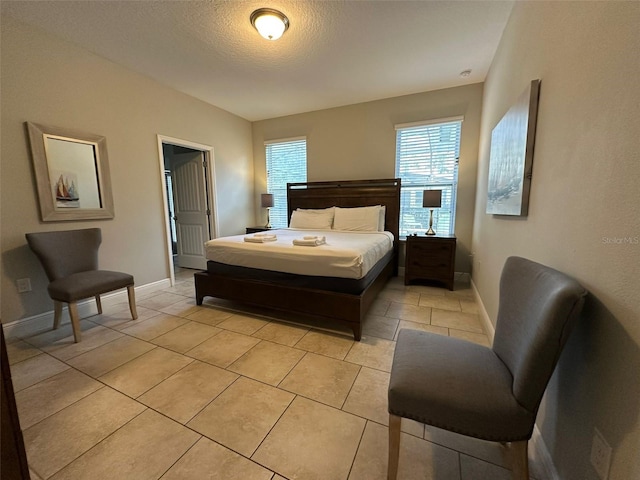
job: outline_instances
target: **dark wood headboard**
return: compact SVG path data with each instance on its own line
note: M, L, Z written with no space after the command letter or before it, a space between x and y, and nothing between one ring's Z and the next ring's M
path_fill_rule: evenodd
M288 219L296 208L309 209L327 208L332 206L345 207L357 207L377 205L386 205L385 224L385 230L391 232L394 236L394 244L397 252L399 236L400 196L401 179L377 179L373 180L358 180L296 183L287 183Z

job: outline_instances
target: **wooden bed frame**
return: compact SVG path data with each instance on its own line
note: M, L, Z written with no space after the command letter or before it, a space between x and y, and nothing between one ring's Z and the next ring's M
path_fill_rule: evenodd
M253 279L232 278L203 271L195 274L196 303L201 305L205 296L209 296L246 303L251 305L328 318L346 323L353 330L355 340L360 340L362 332L362 323L368 310L379 292L390 278L398 273L399 226L400 204L400 179L377 180L293 183L287 185L288 216L297 208L310 209L325 208L333 206L346 207L355 207L375 205L386 205L385 222L385 229L394 235L393 255L377 277L358 295L284 285Z

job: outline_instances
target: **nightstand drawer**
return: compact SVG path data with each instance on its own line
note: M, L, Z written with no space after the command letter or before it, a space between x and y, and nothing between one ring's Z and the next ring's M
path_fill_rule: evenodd
M427 245L416 244L418 245L410 245L407 249L408 255L412 260L413 265L427 267L434 267L443 266L448 267L450 264L450 258L454 251L453 245L434 245L432 249Z
M427 262L423 262L422 259L409 261L405 268L409 268L412 275L416 277L424 276L425 278L434 277L440 278L449 274L450 268L450 261L441 261L437 259Z

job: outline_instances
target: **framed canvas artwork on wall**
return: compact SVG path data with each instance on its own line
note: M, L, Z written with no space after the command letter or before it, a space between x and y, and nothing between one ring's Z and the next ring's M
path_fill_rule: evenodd
M492 131L490 153L486 213L497 215L526 216L528 212L529 195L530 189L539 94L540 80L533 80Z

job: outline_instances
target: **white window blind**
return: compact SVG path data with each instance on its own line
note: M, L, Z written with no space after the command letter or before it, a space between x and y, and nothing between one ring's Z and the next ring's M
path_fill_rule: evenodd
M434 230L439 234L454 234L458 174L458 164L462 118L458 117L426 123L397 125L396 154L396 176L402 180L400 214L400 236L405 237L412 233L424 234L429 229L429 208L422 207L423 190L442 189L442 207L434 210Z
M287 183L302 182L307 182L306 142L306 138L297 138L265 142L267 177L267 192L274 195L274 205L270 210L270 222L274 228L286 228L288 224L287 197L286 191Z

